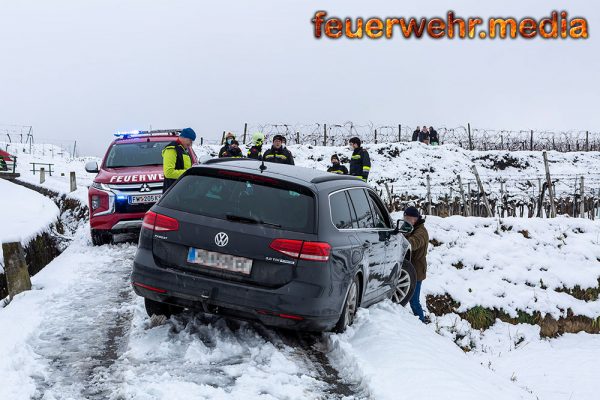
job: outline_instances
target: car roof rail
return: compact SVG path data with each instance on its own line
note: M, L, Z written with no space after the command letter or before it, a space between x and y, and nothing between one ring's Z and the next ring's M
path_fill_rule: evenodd
M222 163L226 162L241 161L256 161L258 160L247 158L238 158L225 157L221 158L213 158L208 160L203 163L204 165Z
M357 182L363 182L360 178L355 176L347 175L330 174L330 176L326 175L319 176L312 179L310 182L315 184L333 181L344 180L349 180Z

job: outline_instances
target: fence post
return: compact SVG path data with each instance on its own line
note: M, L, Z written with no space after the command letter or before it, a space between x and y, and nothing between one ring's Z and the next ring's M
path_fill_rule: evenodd
M548 161L547 156L547 152L543 150L543 156L545 168L547 185L548 187L548 194L550 198L551 212L551 216L552 218L556 217L556 207L554 197L554 192L552 184Z
M398 127L399 128L398 135L398 141L401 142L401 124L399 124Z
M243 142L242 144L246 144L247 132L247 128L248 124L246 122L244 125Z
M530 151L533 151L533 130L531 130L530 137Z
M467 182L467 188L468 194L467 192L468 206L468 216L472 215L472 206L471 189L470 182Z
M477 170L475 165L473 165L472 168L474 174L479 188L479 192L480 192L483 198L487 213L487 217L493 217L493 215L491 207L489 203L481 181Z
M20 293L31 289L31 282L25 258L25 254L21 243L17 242L13 242L11 243L3 243L2 248L4 259L4 266L9 296L11 299L16 295Z
M428 215L431 215L432 213L432 202L431 198L430 181L430 175L428 174L426 178L427 180L427 190L428 208Z
M200 140L200 144L202 147L203 143L203 137L201 137Z
M374 132L374 143L377 144L377 129L375 129Z
M469 150L473 150L473 145L471 131L471 127L469 122L468 125L468 134L469 146Z
M73 150L72 158L75 158L76 152L76 148L77 142L75 139L74 143Z
M39 171L40 173L40 184L43 184L45 181L45 168L43 167L41 167Z
M462 176L458 175L458 180L461 198L462 198L463 208L463 213L466 217L470 216L470 214L469 209L468 209L466 200L464 190L462 183L461 177Z
M298 130L296 133L296 144L299 144L300 142L300 133Z
M393 202L391 192L390 190L387 182L384 182L384 186L386 190L389 202L389 204L388 208L389 212L393 212Z
M589 151L589 131L586 131L586 151Z
M326 146L327 144L327 126L328 125L324 124L324 137L323 146Z
M71 171L70 174L70 192L76 191L77 189L76 177L76 173L73 171Z
M584 176L581 176L580 183L580 200L581 198L580 207L580 216L581 218L585 218L585 205L584 186Z
M223 145L225 140L225 131L223 131L222 136L221 145Z

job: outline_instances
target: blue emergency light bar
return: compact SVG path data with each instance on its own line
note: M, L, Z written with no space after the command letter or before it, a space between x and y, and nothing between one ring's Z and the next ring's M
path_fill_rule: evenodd
M121 139L125 139L133 137L156 136L162 135L169 134L174 136L181 132L181 129L165 129L163 130L152 130L142 131L138 130L126 131L121 131L113 134L114 136Z

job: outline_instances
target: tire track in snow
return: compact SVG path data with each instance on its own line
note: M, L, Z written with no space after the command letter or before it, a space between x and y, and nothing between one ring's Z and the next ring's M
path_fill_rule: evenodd
M40 332L32 339L30 344L36 353L47 366L47 370L37 378L38 390L35 399L104 399L108 398L118 380L111 370L123 347L132 316L131 305L133 294L129 284L130 271L136 247L131 244L127 244L93 247L86 243L76 243L78 256L81 260L77 283L47 304L47 312Z

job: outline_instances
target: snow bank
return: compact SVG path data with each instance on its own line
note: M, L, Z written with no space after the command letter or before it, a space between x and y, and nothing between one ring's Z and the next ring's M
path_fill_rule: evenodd
M53 201L38 193L0 178L0 244L3 242L20 242L25 245L39 234L47 230L52 223L55 222L59 214L59 210ZM3 255L0 250L0 263L3 263ZM3 272L2 265L0 265L0 272Z
M427 295L440 295L447 293L461 304L458 311L463 312L475 306L501 309L513 317L517 317L517 309L531 314L536 311L556 317L565 316L569 307L576 314L593 318L600 316L600 300L588 301L580 300L566 293L557 292L556 289L580 287L585 288L598 288L600 275L600 223L591 220L560 217L553 219L530 219L508 218L501 219L467 218L456 216L447 218L428 217L426 223L431 239L437 241L436 246L430 245L428 259L428 279L423 283L422 302Z
M370 308L360 310L354 324L344 334L332 335L330 339L334 348L329 357L343 375L352 380L362 380L369 388L373 398L380 400L413 399L442 399L481 400L532 399L536 398L510 382L509 378L501 379L469 358L453 343L437 334L431 329L423 324L406 309L387 301Z

